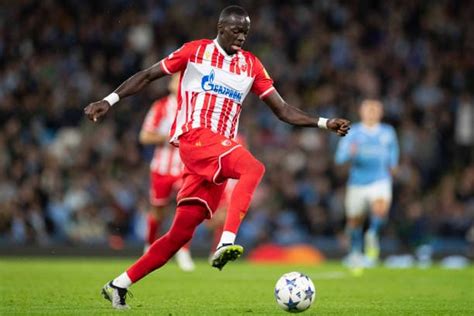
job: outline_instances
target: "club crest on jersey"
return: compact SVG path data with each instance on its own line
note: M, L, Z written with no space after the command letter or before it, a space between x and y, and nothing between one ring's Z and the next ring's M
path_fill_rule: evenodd
M239 59L239 65L242 72L245 72L247 69L247 64L244 57L241 56Z
M232 144L233 143L229 140L225 140L220 143L224 146L231 146Z
M232 89L229 88L222 85L216 84L214 82L215 75L214 70L212 70L209 75L204 75L201 82L201 86L204 91L211 91L218 94L225 96L235 101L240 103L242 98L242 93L236 90Z

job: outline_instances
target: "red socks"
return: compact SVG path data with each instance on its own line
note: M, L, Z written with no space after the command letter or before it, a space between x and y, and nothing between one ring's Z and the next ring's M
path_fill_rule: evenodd
M180 248L187 250L190 250L190 247L191 241L188 242L184 245Z
M152 244L148 251L126 271L132 282L134 283L153 271L164 265L181 247L191 240L196 227L205 219L208 212L204 205L198 204L187 204L178 206L176 212L174 220L168 232Z
M161 225L161 221L156 218L155 214L152 214L152 211L150 211L147 216L147 232L145 237L146 239L145 240L149 246L150 245L153 244L157 237L158 231Z
M214 229L212 245L211 246L211 250L213 251L218 247L221 236L223 232L223 227L224 226L220 225Z
M223 230L236 234L243 219L249 207L254 192L261 180L265 171L264 165L253 156L250 152L243 148L240 148L222 158L222 170L221 175L224 177L239 179L233 191Z

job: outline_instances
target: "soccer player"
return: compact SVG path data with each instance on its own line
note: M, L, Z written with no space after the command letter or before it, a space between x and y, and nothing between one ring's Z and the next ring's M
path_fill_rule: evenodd
M150 202L151 206L147 216L147 228L145 244L145 253L156 239L164 216L165 208L169 203L169 199L174 189L179 188L183 170L183 165L180 158L178 148L170 145L168 141L169 135L169 131L174 120L177 108L177 100L176 96L179 83L179 75L176 74L172 76L168 86L169 91L169 95L153 103L146 116L139 137L140 142L145 145L155 145L154 155L150 165ZM184 246L176 253L175 257L179 267L184 271L191 271L195 268L194 263L191 257L188 243Z
M89 104L84 111L89 119L96 121L105 115L110 108L122 98L135 94L152 81L174 73L180 73L180 85L178 93L178 111L170 132L170 142L179 147L180 155L185 166L183 186L178 193L174 220L168 232L152 244L149 250L122 274L104 286L103 295L112 302L112 307L120 309L129 308L125 301L127 288L166 263L174 253L190 240L196 227L206 218L210 218L217 208L227 179L238 179L231 198L221 239L211 261L212 266L221 270L228 261L237 259L243 252L243 247L234 243L239 226L247 211L252 196L264 173L264 166L247 150L234 140L244 99L250 91L260 97L280 120L297 126L327 129L341 136L346 135L350 127L349 120L337 118L330 119L313 117L285 102L274 87L272 80L257 57L242 49L250 28L250 17L241 6L228 6L221 12L217 25L217 37L213 40L205 39L189 42L150 68L140 71L125 81L112 93L102 100Z
M381 101L369 99L362 102L359 111L361 122L353 125L351 132L348 137L342 139L338 145L335 158L336 164L350 163L351 166L345 201L347 224L346 229L350 239L350 250L347 260L349 267L357 269L361 268L367 263L372 266L378 259L380 251L379 244L379 233L386 219L392 196L392 177L398 164L399 152L397 137L394 128L381 122L383 111ZM365 236L365 259L362 254L363 242L363 235L362 226L366 210L370 210L370 224Z

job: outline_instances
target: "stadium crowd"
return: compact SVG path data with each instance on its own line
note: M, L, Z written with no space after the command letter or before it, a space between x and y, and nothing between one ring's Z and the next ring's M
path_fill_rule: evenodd
M166 82L155 83L137 96L121 101L101 124L92 124L83 117L83 106L106 95L135 71L153 64L188 40L215 37L217 13L227 4L223 1L177 1L173 0L25 1L0 3L0 244L106 243L119 248L122 242L137 242L143 238L143 216L148 204L148 163L152 151L137 144L138 133L146 111L153 100L165 94ZM358 103L365 97L381 98L385 108L385 121L396 126L400 143L401 161L395 183L394 205L384 235L400 241L402 246L408 248L439 238L455 238L474 243L474 42L474 28L470 27L474 9L474 3L463 1L319 1L240 1L251 15L252 27L245 48L259 56L281 92L289 102L315 115L347 117L357 122ZM246 245L253 246L266 240L281 243L310 242L322 237L342 236L344 231L343 193L345 188L346 170L334 167L333 156L338 137L320 131L294 128L278 121L255 96L246 101L240 126L252 152L265 163L267 171L239 236Z

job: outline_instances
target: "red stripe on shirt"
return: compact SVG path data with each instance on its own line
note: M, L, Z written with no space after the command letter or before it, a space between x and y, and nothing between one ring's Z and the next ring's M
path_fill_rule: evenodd
M188 106L188 110L186 118L186 122L183 128L183 130L188 131L192 128L192 114L194 110L196 103L196 99L198 95L198 93L196 92L192 92L191 94L191 98L189 101Z
M217 60L219 53L217 48L215 46L214 49L212 56L211 66L214 66L214 68L217 64Z
M240 69L240 65L238 57L236 57L236 60L235 73L240 75L241 71Z
M219 119L218 132L224 135L227 124L227 122L229 118L230 113L232 109L233 101L229 99L226 99L227 102L224 103L221 115Z
M188 120L189 104L190 100L189 99L189 92L187 91L185 91L185 104L184 102L185 109L185 113L186 123Z
M217 67L221 69L223 68L224 56L223 54L219 54L218 59Z
M247 56L249 55L245 56L245 59L247 66L246 72L249 77L251 76L251 62L249 56Z
M231 61L230 67L230 71L231 73L235 73L236 62L236 58L234 57Z
M196 62L197 50L193 52L193 55L192 53L189 59L190 62ZM199 47L198 48L199 50Z
M230 99L225 98L222 106L221 115L220 113L217 129L217 131L220 133L222 129L222 127L224 123L224 118L226 110L230 101Z
M233 138L235 137L235 132L237 124L237 121L239 117L242 107L239 103L237 106L237 111L234 117L232 122L232 126L230 132L230 137Z
M213 94L212 96L211 94L210 105L206 113L206 122L205 127L210 128L211 128L211 120L214 108L216 104L217 95Z
M222 130L222 134L225 135L227 130L229 126L229 124L233 124L232 123L230 119L230 115L231 115L234 103L235 102L231 102L233 101L229 102L228 111L226 111L224 119L224 122Z
M206 116L206 112L209 106L210 96L212 96L208 93L206 93L205 96L203 103L203 107L201 108L199 117L200 121L199 124L201 126L207 127L205 126L206 120L205 122Z
M197 63L201 64L203 60L203 56L206 48L206 45L201 45L198 49L198 51L196 59L196 63Z
M183 73L181 73L179 79L179 81L177 93L177 106L176 111L175 118L171 126L169 136L173 135L175 132L176 131L177 119L178 114L182 107L182 102L183 102L181 94L183 77Z

